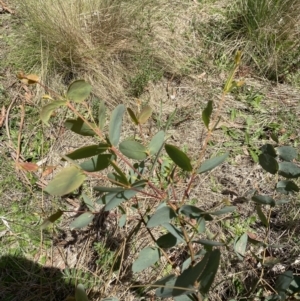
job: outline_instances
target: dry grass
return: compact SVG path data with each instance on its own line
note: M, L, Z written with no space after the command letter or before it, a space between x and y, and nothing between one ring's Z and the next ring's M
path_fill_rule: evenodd
M142 69L148 66L148 72L159 72L163 74L180 74L185 63L195 53L195 43L187 44L182 34L190 21L186 9L189 4L178 0L176 3L166 0L162 1L136 0L131 1L111 0L98 1L94 0L63 1L61 0L36 2L31 0L21 1L16 0L18 14L26 24L25 30L20 39L24 47L29 44L36 47L35 51L42 55L42 73L47 75L59 73L64 83L68 83L75 78L83 77L93 84L95 94L111 103L124 102L132 78L138 77ZM151 80L154 76L148 75L147 79ZM27 54L32 58L33 52ZM140 83L144 87L146 83Z

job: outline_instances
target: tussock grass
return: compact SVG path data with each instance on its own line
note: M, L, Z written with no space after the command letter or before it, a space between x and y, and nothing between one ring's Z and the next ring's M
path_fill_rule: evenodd
M288 73L295 72L300 65L299 57L300 45L300 2L296 0L241 0L235 2L232 6L229 12L229 16L231 27L229 35L236 43L236 47L244 51L246 57L254 63L260 74L272 80L283 81Z
M102 98L114 102L124 101L124 89L131 91L130 85L141 74L148 79L157 78L156 73L181 73L180 69L185 60L190 56L192 50L187 50L181 35L171 32L177 21L175 20L185 8L183 4L174 5L168 1L128 0L81 0L73 1L53 0L37 1L28 0L22 1L16 0L20 17L25 21L27 28L21 38L24 47L35 45L37 53L42 50L47 61L43 66L49 74L51 69L60 74L67 85L74 78L83 77L94 85L95 93ZM141 78L141 85L146 85ZM146 66L146 71L141 71ZM32 52L28 55L32 57Z

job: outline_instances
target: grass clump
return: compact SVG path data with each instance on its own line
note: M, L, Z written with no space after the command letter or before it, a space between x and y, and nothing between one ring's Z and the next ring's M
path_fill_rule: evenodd
M299 28L300 22L300 3L296 0L241 0L234 3L229 11L230 25L231 26L229 35L235 42L237 48L244 51L258 70L261 75L265 76L269 79L277 81L284 81L288 73L293 73L299 68L300 32Z
M55 70L56 73L60 72L66 84L78 74L89 74L102 86L103 96L110 94L116 95L121 88L118 84L124 75L124 70L119 62L121 55L123 60L127 59L139 50L133 36L133 25L137 17L147 5L147 1L130 1L110 0L100 1L90 0L68 1L43 1L39 3L29 0L24 1L17 1L21 18L25 21L27 28L25 35L32 37L33 31L36 38L24 43L28 47L36 41L43 48L44 54L47 58L47 67Z
M48 0L37 3L31 0L20 1L16 0L19 16L26 26L20 37L21 45L18 44L16 51L21 52L24 59L24 48L28 49L26 61L35 57L41 73L49 78L54 75L60 74L63 84L68 84L75 78L82 77L95 84L94 92L102 99L110 99L110 102L118 102L126 96L140 96L149 81L154 80L164 72L171 74L179 70L182 63L182 57L177 57L169 50L182 43L180 35L174 35L172 44L166 50L162 43L165 39L162 35L171 30L166 23L165 17L171 20L177 17L168 1L161 2L145 0L140 1L106 0L99 1L93 0L66 1L58 0L52 1ZM179 5L178 12L183 8ZM183 54L188 58L188 52ZM168 30L161 30L164 26ZM30 65L35 66L34 61Z

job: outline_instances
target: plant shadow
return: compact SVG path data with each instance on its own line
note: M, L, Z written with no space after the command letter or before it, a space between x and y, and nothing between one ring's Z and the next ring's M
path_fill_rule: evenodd
M23 257L15 256L2 256L0 259L0 300L5 301L36 300L54 301L73 300L66 297L70 296L74 296L74 286L67 283L61 270L50 267L43 267L40 265Z

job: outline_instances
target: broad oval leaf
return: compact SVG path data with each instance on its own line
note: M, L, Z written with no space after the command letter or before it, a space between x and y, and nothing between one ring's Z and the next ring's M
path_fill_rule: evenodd
M210 212L211 215L215 215L217 216L233 212L238 208L235 206L226 206L222 208L221 209L214 212Z
M275 201L272 197L265 195L255 195L252 197L252 201L254 201L254 202L259 204L266 205L275 206Z
M281 180L283 181L279 181L276 185L276 190L281 193L286 194L288 194L292 192L299 192L299 187L293 181L289 180Z
M75 290L75 300L78 301L89 301L88 297L87 296L83 285L82 284L78 284Z
M290 146L282 146L277 148L277 152L280 158L286 161L291 161L297 158L298 154L296 149Z
M114 109L111 115L111 117L109 125L109 139L111 144L115 146L119 143L120 136L122 123L122 119L125 111L125 106L122 104L120 104Z
M256 206L256 210L259 217L262 223L265 227L268 227L269 223L268 220L262 210L260 205L258 203Z
M156 211L150 218L147 223L147 227L150 228L158 226L168 222L176 216L174 210L167 206L164 206Z
M57 220L63 215L63 212L60 210L58 210L58 211L50 216L44 220L45 221L41 224L40 228L43 229L45 229L47 227L51 224L52 224Z
M167 153L174 163L181 168L186 171L192 171L192 166L190 160L187 155L176 147L172 145L168 144L165 144L165 149Z
M163 145L164 141L165 134L164 131L161 130L153 136L151 140L148 148L150 155L154 155L159 152L159 151Z
M175 297L174 296L174 301L196 301L196 299L191 295L183 295Z
M66 155L68 157L73 160L81 159L91 157L102 153L106 151L109 147L109 145L107 144L102 144L98 145L92 145L83 147L76 150Z
M227 158L229 155L229 153L226 153L222 155L214 158L209 159L203 162L200 167L197 171L198 174L201 174L205 172L209 171L213 169L224 162Z
M170 275L168 275L160 279L153 284L153 288L155 288L158 286L164 286L162 287L157 288L155 293L157 297L166 298L174 296L172 294L172 293L174 289L175 283L177 279L177 276L172 274Z
M173 234L172 235L176 237L176 238L180 243L185 242L183 233L182 232L182 231L173 225L169 223L165 223L161 225L170 232L169 233Z
M271 144L267 144L263 145L260 149L262 153L267 154L275 158L277 156L276 152L274 148Z
M137 124L138 126L139 122L134 112L129 108L127 108L127 111L131 118L131 119L136 126Z
M190 218L197 219L201 217L202 217L206 220L210 221L214 219L206 212L192 205L184 205L179 209L178 213L182 214Z
M275 158L269 155L270 154L263 153L259 155L259 163L262 167L264 169L268 172L272 174L276 174L278 170L278 163Z
M202 115L202 119L207 129L209 129L210 118L212 113L213 107L213 101L208 101L206 108L203 110Z
M162 248L170 248L175 246L180 243L181 243L181 241L170 233L167 233L158 238L156 242L159 247Z
M106 169L111 163L111 159L112 155L110 154L105 154L101 155L95 156L81 163L80 166L84 171L90 172L94 172Z
M147 150L143 145L136 141L130 140L126 140L119 144L119 150L120 150L122 154L131 159L138 160L143 160L147 158Z
M198 243L205 246L225 246L225 244L221 242L215 241L204 239L199 239L192 242L197 243Z
M95 134L94 130L89 127L81 118L77 118L79 119L70 119L66 120L64 124L66 128L80 135L85 136L94 136Z
M50 194L53 195L58 196L62 196L64 195L72 192L81 186L86 178L86 176L81 170L74 166L70 166L70 167L65 168L55 176L53 180L46 186L45 191Z
M130 199L135 196L138 192L142 191L146 184L146 182L144 179L133 184L131 187L135 189L130 189L120 192L115 193L115 194L109 201L106 205L104 209L105 211L109 211L113 209L119 205L124 201L126 201Z
M278 173L283 176L287 178L296 178L300 177L300 168L296 165L294 163L288 162L280 162L279 165L279 169Z
M66 103L66 101L54 101L44 106L41 111L40 115L40 119L47 125L49 125L48 121L49 121L50 118L53 111L59 107L65 105Z
M88 98L91 92L92 88L92 86L83 80L77 80L70 84L70 85L68 88L67 95L66 95L69 100L79 103L83 102L84 100Z
M132 266L132 271L135 273L140 272L154 264L160 259L160 252L158 248L147 247L140 251L137 260L135 260Z
M105 187L97 186L93 188L95 190L101 192L122 192L126 190L127 189L125 189L122 187Z
M219 249L206 253L205 257L208 256L208 260L207 261L204 269L201 275L198 279L199 284L200 282L199 291L204 295L208 293L211 286L213 282L219 266L221 253Z
M122 214L122 215L119 220L118 225L120 228L124 227L126 223L127 215L126 214Z
M144 106L140 113L138 117L138 121L141 125L142 124L146 123L149 118L151 117L153 109L152 111L152 109L149 105L145 105L147 106Z
M79 229L83 228L89 224L93 220L94 216L95 215L91 212L86 212L77 217L71 222L70 227L71 230L75 229Z
M275 205L283 205L291 202L291 200L279 200L275 202Z
M276 291L279 293L285 293L286 291L290 286L290 285L294 278L293 273L293 272L289 270L287 271L286 271L280 275L279 276L276 281L275 286Z
M236 253L239 259L242 260L244 259L244 257L246 250L248 240L248 236L245 232L242 236L236 238L234 244L234 250Z
M87 206L90 211L94 211L95 210L93 201L84 193L82 193L83 201L86 206Z

